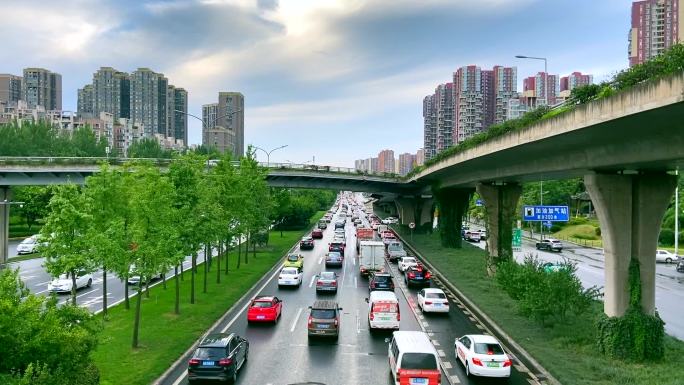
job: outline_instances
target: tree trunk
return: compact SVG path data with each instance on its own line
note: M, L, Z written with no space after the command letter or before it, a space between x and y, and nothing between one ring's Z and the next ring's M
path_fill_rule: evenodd
M167 289L167 285L165 273L163 274L161 274L163 286L164 291L165 290Z
M184 273L183 266L185 259L182 261L181 261L179 265L180 269L180 277L181 281L184 281L184 276L183 271Z
M103 265L103 296L102 300L103 304L103 309L102 313L104 319L105 317L106 320L108 308L107 310L108 305L107 298L107 269L106 265Z
M192 257L191 278L191 296L190 303L193 304L195 303L195 282L196 264L197 252L193 251Z
M139 333L140 318L141 314L142 290L142 278L138 285L136 302L136 306L134 322L133 338L132 345L133 349L138 347Z
M253 244L253 258L256 259L256 240Z
M228 273L228 264L229 260L228 258L229 254L228 247L226 248L225 257L225 262L224 260L225 268L225 273L223 274L227 275ZM229 241L227 241L225 242L228 244Z
M208 255L207 251L212 249L210 244L205 244L204 263L203 288L203 293L207 293L207 277L209 272L208 267L209 269L209 262L208 258L209 254Z
M239 269L240 267L241 259L242 243L241 241L242 235L239 236L238 245L238 253L237 264L236 268Z
M221 265L222 247L222 243L223 242L219 241L218 246L218 253L216 261L217 265L216 269L217 273L216 278L216 283L220 285L221 275Z
M149 282L151 278L150 277L146 277L145 284L145 292L146 298L150 299L149 298ZM142 276L141 277L142 279Z
M130 310L129 288L128 285L128 275L127 273L124 277L124 288L125 304L125 308L126 310Z
M180 310L179 306L180 300L180 289L179 285L180 285L179 281L178 272L178 265L176 265L175 268L174 280L175 282L175 305L174 310L175 314L180 314Z
M76 305L76 275L75 271L72 270L71 275L72 281L71 296L72 304L75 305Z
M247 239L245 251L245 264L248 264L249 247L251 240L251 232L248 232L247 237Z

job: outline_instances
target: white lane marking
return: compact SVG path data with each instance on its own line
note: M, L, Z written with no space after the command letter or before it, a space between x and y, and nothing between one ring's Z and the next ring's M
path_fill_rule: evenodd
M361 330L360 327L360 319L359 310L357 307L356 312L357 330L357 334L359 334Z
M443 366L447 369L451 369L453 367L451 363L448 361L442 361Z
M323 260L323 257L320 257L318 262L319 266L322 262Z
M311 277L311 282L310 280L309 288L311 288L312 287L316 277L315 275Z
M435 346L440 346L440 344L438 340L432 340L432 344Z
M38 295L44 293L48 291L48 289L43 290L38 292L36 292L32 294Z
M354 277L354 286L358 288L358 284L357 277Z
M452 384L460 384L461 382L458 376L450 376L450 380Z
M294 319L290 329L290 332L294 332L296 325L301 314L304 308L300 307Z
M444 351L443 350L439 350L437 351L440 357L446 357L446 355Z

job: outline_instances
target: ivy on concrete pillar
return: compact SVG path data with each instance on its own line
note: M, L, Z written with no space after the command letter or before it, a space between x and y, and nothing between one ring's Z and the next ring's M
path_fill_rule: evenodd
M500 185L488 184L478 184L477 191L484 201L488 234L487 241L488 263L488 272L493 273L497 264L502 261L511 259L513 255L512 250L512 239L513 221L515 220L518 201L522 192L522 187L517 183Z
M462 248L462 241L461 230L463 217L467 211L471 196L474 191L472 188L456 188L450 187L448 188L433 188L433 195L437 201L439 209L439 219L438 219L441 242L443 247L454 248Z

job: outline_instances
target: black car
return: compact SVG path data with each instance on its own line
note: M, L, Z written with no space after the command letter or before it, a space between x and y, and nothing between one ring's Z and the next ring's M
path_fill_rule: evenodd
M394 291L394 284L391 275L388 273L374 273L369 280L369 291Z
M415 285L424 286L430 286L430 281L431 275L429 271L425 267L421 265L415 266L409 266L405 272L405 281L407 286Z
M334 241L330 243L329 248L329 252L339 252L343 257L345 253L344 251L345 249L345 244L341 241Z
M309 250L314 249L314 241L312 237L306 236L308 237L303 237L300 242L300 249L303 250Z
M214 380L235 382L237 378L237 373L247 360L249 351L249 342L245 339L233 333L229 334L223 333L209 334L199 345L193 354L188 364L188 379L189 383L195 383L201 380Z
M677 265L676 269L679 273L680 272L684 273L684 259L679 258L681 259L680 260Z

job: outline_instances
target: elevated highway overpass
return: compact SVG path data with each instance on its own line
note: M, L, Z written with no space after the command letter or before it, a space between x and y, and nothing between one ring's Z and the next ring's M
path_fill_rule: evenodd
M433 164L405 180L390 176L358 174L355 170L318 166L270 164L267 180L272 186L285 187L329 188L392 194L403 223L429 221L434 198L440 207L440 228L445 246L459 246L460 225L472 192L477 190L485 202L489 230L488 248L492 261L511 256L512 223L520 216L516 210L522 188L521 182L582 177L595 205L601 225L606 263L605 312L610 316L622 315L627 310L629 293L627 281L630 259L635 258L641 263L642 309L653 315L655 308L655 254L660 223L674 191L676 178L671 172L684 164L684 73L646 83L615 95L586 104L569 111L454 154ZM32 164L28 161L11 163L0 160L0 196L0 202L8 194L9 186L34 184L61 183L68 179L78 183L97 170L97 165ZM0 217L7 217L7 206L0 206ZM0 242L7 233L6 227L0 230Z

